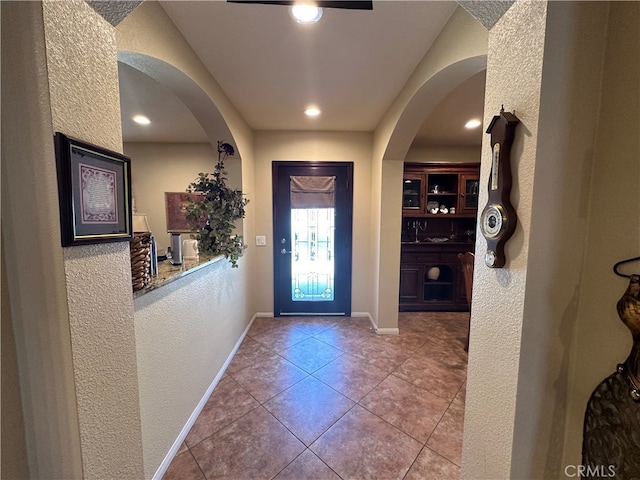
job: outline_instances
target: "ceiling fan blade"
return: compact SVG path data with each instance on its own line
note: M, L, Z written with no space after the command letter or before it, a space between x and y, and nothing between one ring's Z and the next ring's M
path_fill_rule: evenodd
M373 10L373 0L345 0L323 1L322 0L313 2L319 7L326 8L335 8L352 9L369 10ZM294 0L227 0L228 3L266 4L283 5L292 5L297 2Z

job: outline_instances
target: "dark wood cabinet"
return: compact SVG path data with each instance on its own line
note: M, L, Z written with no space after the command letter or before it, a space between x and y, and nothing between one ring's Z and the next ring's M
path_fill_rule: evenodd
M468 310L465 294L464 280L457 254L474 250L479 187L479 164L405 164L403 191L403 215L399 303L400 311L463 311Z

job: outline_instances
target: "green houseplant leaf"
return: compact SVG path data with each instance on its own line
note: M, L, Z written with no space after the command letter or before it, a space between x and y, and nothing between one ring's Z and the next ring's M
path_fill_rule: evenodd
M218 160L213 173L199 173L197 179L189 185L188 192L194 194L189 200L186 210L186 218L192 228L198 232L192 237L199 241L199 250L202 254L211 255L224 255L230 262L233 268L237 268L237 262L243 252L243 238L233 233L235 229L235 221L245 217L245 207L249 201L243 194L241 190L232 188L227 185L227 173L224 168L224 161L229 155L234 156L234 150L231 145L218 141Z

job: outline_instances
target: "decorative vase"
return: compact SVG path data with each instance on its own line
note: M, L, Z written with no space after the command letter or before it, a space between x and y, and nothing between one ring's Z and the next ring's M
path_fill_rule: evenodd
M438 280L438 279L440 275L440 268L436 266L430 268L427 272L427 278L430 280L434 281Z

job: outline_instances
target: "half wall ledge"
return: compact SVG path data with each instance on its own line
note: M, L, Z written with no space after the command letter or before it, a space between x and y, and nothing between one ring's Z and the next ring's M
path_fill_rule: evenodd
M173 265L167 260L158 263L158 274L152 278L150 284L140 290L133 292L133 299L138 298L150 292L173 282L205 267L213 264L226 258L222 255L213 256L201 255L196 259L184 259L182 265Z

